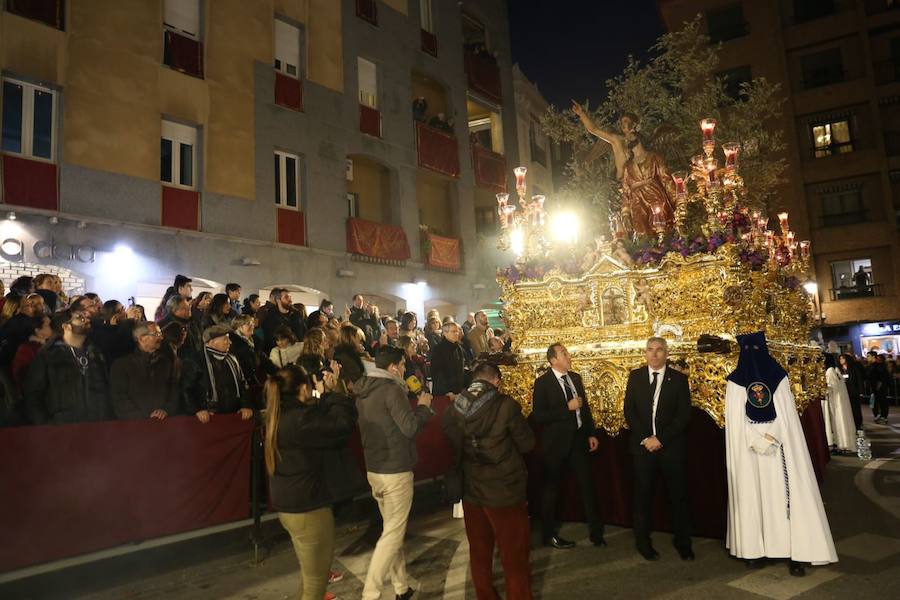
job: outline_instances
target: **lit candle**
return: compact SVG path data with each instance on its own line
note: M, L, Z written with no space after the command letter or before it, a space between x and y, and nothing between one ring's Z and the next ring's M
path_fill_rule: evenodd
M671 174L675 187L676 196L679 200L685 198L687 194L685 181L686 179L686 173L681 172Z
M810 240L803 240L799 242L799 246L801 258L805 259L809 258L810 250Z
M725 168L730 171L735 170L737 165L737 157L740 147L738 143L734 142L730 142L722 145L725 156Z
M704 142L708 141L712 141L714 137L714 132L716 125L716 120L711 118L704 118L700 123L701 128Z
M716 172L718 166L717 161L714 157L708 157L705 161L705 166L707 177L709 182L712 187L717 187L719 182L717 177Z
M504 206L499 206L498 209L499 223L501 229L506 229L508 226L508 219L506 210Z
M794 242L795 236L795 232L791 231L788 231L785 235L788 245L792 245Z
M532 202L536 205L537 209L543 211L543 208L545 200L545 195L533 195L532 198Z
M525 177L527 172L527 168L523 166L519 166L514 169L514 173L516 178L516 188L517 192L521 198L524 198L526 188Z
M498 203L498 207L502 210L507 204L509 195L508 193L497 193L496 198Z
M788 212L782 212L777 214L779 221L780 226L782 234L786 234L789 230L788 219Z

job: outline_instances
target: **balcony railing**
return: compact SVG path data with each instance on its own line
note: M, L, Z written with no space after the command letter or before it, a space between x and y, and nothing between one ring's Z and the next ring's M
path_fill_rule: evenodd
M404 230L398 226L355 218L347 218L347 252L380 262L395 264L402 263L410 258L410 247Z
M846 142L835 142L828 145L814 146L810 151L810 156L813 158L821 158L854 152L854 139Z
M821 216L821 219L823 227L830 227L848 225L866 222L866 210L857 210L840 213L825 214Z
M870 285L834 288L830 290L830 296L832 301L873 297L878 297L883 296L882 284L868 284Z
M275 76L275 104L301 112L303 111L303 105L302 82L298 79L276 71Z
M381 119L381 114L379 110L362 104L360 104L360 132L379 138L382 136Z
M485 53L476 53L473 48L466 48L464 58L469 88L477 92L493 102L500 103L502 98L499 67L494 57Z
M491 189L498 193L506 191L507 171L505 157L489 150L478 144L472 144L471 147L473 166L475 174L475 182L477 186Z
M416 141L419 166L453 177L460 177L460 167L457 140L454 136L417 121L416 126Z
M166 28L164 35L164 64L176 70L195 77L203 78L203 46L200 41Z

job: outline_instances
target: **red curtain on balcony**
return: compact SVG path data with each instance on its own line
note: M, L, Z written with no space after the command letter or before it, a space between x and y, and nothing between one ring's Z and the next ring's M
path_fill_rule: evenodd
M435 57L438 55L437 39L434 33L421 29L421 50Z
M353 253L385 260L404 261L410 258L410 249L406 235L401 227L388 224L374 222L356 218L348 218L347 223L347 251Z
M192 190L162 186L161 221L162 226L191 230L199 230L199 192Z
M57 164L28 159L7 154L3 154L2 158L3 178L3 201L8 204L55 211L58 210Z
M242 421L238 415L215 415L210 423L203 425L194 417L171 417L164 420L114 421L71 425L7 428L0 437L0 471L3 475L3 492L0 496L0 529L4 538L0 548L0 572L121 545L248 518L252 421Z
M24 17L42 22L50 26L61 30L64 29L64 21L65 9L63 0L7 0L6 5L6 9L10 12Z
M381 115L379 110L360 104L360 132L377 137L381 138Z
M203 78L203 46L198 40L182 35L170 30L166 30L164 40L164 60L165 64L177 70L196 77Z
M460 170L457 141L455 137L420 122L416 122L416 140L419 166L441 173L459 178Z
M275 76L275 104L282 106L298 111L303 111L302 84L300 80L276 71Z
M469 87L482 95L495 102L500 103L502 99L499 68L494 57L480 56L467 49L465 53L465 65Z
M474 167L476 185L493 189L497 192L505 192L507 178L505 156L493 152L477 144L472 145L473 168Z
M277 241L281 243L291 244L301 246L305 246L305 230L304 213L298 210L277 208Z
M455 271L460 270L461 266L460 239L454 238L448 238L429 233L427 234L428 246L428 252L426 256L427 265L443 269Z

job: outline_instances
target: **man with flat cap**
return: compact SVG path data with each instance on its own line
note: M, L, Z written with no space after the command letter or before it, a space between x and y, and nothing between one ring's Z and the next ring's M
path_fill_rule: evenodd
M230 353L231 341L229 334L232 330L228 326L215 325L205 329L202 335L204 345L202 353L190 355L184 362L182 378L182 396L187 414L193 414L203 423L207 423L214 414L223 414L240 412L242 419L250 419L253 413L251 396L247 393L247 385L237 358Z

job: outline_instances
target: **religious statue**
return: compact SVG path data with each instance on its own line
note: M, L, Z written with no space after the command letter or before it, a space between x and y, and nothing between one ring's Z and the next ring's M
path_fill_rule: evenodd
M639 118L632 113L624 113L619 120L621 134L598 127L586 113L581 105L573 101L573 112L577 115L588 132L602 140L606 144L595 146L586 160L594 160L606 150L607 143L612 148L616 177L622 185L622 215L626 228L640 235L650 235L661 234L672 230L675 224L675 205L671 179L663 156L647 147L648 143L639 130ZM668 127L662 126L655 131L652 139L655 140L668 133Z

